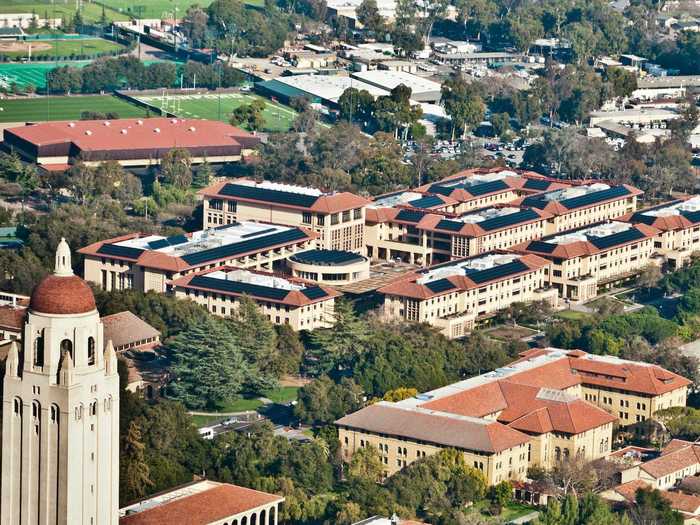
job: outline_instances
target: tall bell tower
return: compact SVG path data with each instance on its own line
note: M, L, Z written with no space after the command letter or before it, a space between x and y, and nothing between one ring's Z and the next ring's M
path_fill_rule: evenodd
M72 272L70 248L63 239L57 248L54 273L46 277L33 291L23 333L22 348L15 343L7 356L3 398L2 457L2 481L0 505L0 525L118 525L119 450L119 384L116 355L110 341L105 347L103 339L103 328L90 287Z

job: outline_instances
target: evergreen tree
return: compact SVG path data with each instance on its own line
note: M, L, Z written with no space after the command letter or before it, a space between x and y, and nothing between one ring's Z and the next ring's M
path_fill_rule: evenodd
M578 501L576 497L573 493L569 493L566 497L563 503L562 510L562 518L561 525L577 525L579 515L578 506Z
M120 460L120 491L119 489L121 503L126 503L143 497L153 483L150 478L150 472L149 467L145 460L144 451L145 446L142 441L141 430L135 421L131 421L126 434L123 438L123 445Z
M197 168L193 178L193 186L203 188L209 185L211 181L213 175L213 171L210 165L206 159L198 168Z
M188 150L181 148L174 148L165 154L161 162L161 175L166 183L171 184L179 188L189 188L192 183L192 178L191 159Z

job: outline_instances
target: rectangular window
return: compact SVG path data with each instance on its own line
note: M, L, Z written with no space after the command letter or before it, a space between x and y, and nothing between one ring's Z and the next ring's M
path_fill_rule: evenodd
M235 213L237 210L237 201L228 201L227 206L228 212L233 213Z
M218 199L213 199L209 201L209 206L211 209L218 210L222 210L223 208L223 201Z
M302 217L302 222L305 224L311 224L312 220L312 214L309 212L303 212Z
M361 219L362 215L362 211L361 208L356 208L358 209L354 209L353 212L354 219Z
M335 213L331 215L331 225L337 225L339 222L339 214L337 213Z
M318 215L317 218L317 224L320 226L324 226L325 224L325 215Z
M351 215L349 210L343 212L343 222L349 222L350 220Z

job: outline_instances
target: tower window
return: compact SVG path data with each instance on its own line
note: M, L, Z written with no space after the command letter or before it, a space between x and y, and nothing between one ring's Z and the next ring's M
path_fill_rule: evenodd
M94 365L96 361L95 342L94 338L89 336L88 341L88 365Z
M14 401L14 413L18 415L21 414L21 401L19 398L15 398Z
M34 366L43 367L44 363L44 336L40 333L36 338L34 344Z
M97 413L97 401L94 401L90 406L90 414L91 416L95 416Z
M72 360L73 358L74 360L73 351L73 344L71 340L69 339L66 339L62 340L60 345L61 355L65 354L66 352L70 354Z
M55 404L50 407L50 418L52 423L56 423L58 419L58 408Z

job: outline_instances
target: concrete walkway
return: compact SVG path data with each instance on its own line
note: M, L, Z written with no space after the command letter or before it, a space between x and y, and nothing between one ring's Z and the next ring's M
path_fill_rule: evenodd
M507 522L509 524L520 525L529 523L533 521L539 517L539 511L534 511L526 515L519 517Z

